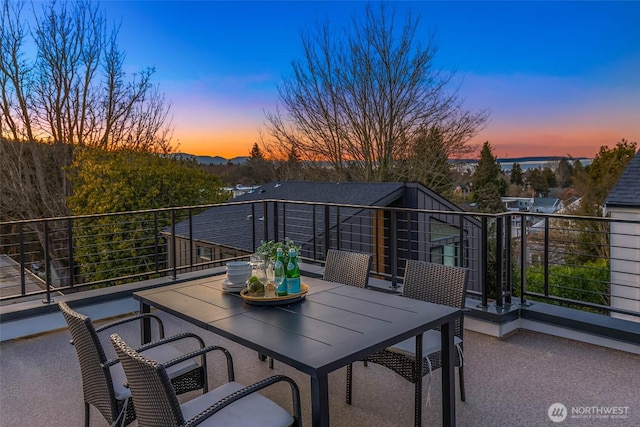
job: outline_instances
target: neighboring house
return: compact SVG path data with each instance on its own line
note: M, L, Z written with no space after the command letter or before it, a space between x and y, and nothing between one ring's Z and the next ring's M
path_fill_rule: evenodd
M611 223L610 238L611 306L636 312L640 312L640 284L637 279L640 275L640 150L634 157L608 195L604 205L604 214L609 216L613 219L621 219L635 221L626 223L616 222ZM612 316L637 321L638 317L621 314L612 314Z
M223 187L222 190L228 192L233 197L238 197L244 194L253 192L258 190L260 187L259 185L251 186L243 186L239 184L234 187Z
M558 198L542 197L534 198L530 211L536 213L544 213L551 214L555 213L563 208L562 201Z
M510 212L525 212L544 213L551 214L555 213L563 208L563 203L559 198L541 197L537 198L527 197L502 197L502 201L505 205L506 210Z
M506 210L510 212L526 212L530 211L534 199L530 197L502 197L502 201L505 205Z
M245 194L193 216L190 229L188 220L176 224L177 250L176 258L178 266L251 254L262 240L275 240L274 228L278 230L278 240L288 237L302 247L300 256L323 261L327 247L372 253L374 271L402 276L404 265L390 266L389 251L395 251L401 259L410 253L414 258L451 265L463 265L475 272L480 272L480 223L474 219L453 214L431 214L424 212L391 212L380 209L363 209L354 206L411 208L452 212L462 212L461 208L418 183L299 182L285 181L265 184L255 191ZM327 208L316 203L348 204L353 206ZM470 278L470 283L479 284L479 277ZM297 201L302 203L282 203L278 200ZM169 260L173 259L170 246ZM235 202L259 202L241 204Z

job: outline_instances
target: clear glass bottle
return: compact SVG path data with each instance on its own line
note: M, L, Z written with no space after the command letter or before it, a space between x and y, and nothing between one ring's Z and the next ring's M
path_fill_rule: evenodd
M300 293L300 272L297 254L295 249L289 249L289 259L286 270L286 274L287 294L295 294Z

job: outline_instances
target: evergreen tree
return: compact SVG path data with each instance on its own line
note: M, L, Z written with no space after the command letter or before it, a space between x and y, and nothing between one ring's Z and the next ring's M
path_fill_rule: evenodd
M545 196L548 192L549 188L546 177L545 177L540 169L536 168L531 170L528 177L528 184L534 192L534 197L541 197Z
M506 189L506 184L500 166L496 161L496 157L494 157L490 144L487 140L483 145L479 161L476 169L473 175L473 188L472 195L473 199L477 204L479 212L501 212L505 210L504 204L502 203L501 198Z
M550 188L557 187L557 182L555 173L549 167L545 167L542 172L542 175L546 184L547 189L544 195L548 194Z
M572 180L573 169L566 158L563 157L559 162L555 173L558 186L562 188L567 188L571 186Z
M425 133L420 134L414 142L404 168L400 168L399 179L405 181L417 181L441 195L448 197L452 194L453 188L453 176L451 167L448 161L447 153L444 148L443 136L438 128L432 127Z
M271 181L275 178L275 175L272 163L265 159L257 143L254 143L250 152L250 156L246 163L243 166L243 179L246 184L255 185L262 184Z
M515 184L521 186L524 184L523 177L523 173L521 167L519 163L515 162L512 168L510 179L511 184Z
M597 216L601 216L602 212L602 207L607 196L632 158L636 155L637 147L637 142L629 142L623 139L615 147L610 149L606 146L602 146L600 150L589 167L583 170L575 168L574 183L578 191L582 197L580 210L582 214Z

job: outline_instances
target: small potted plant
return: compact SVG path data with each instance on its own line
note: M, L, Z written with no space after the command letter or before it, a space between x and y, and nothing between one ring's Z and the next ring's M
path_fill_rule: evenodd
M277 249L282 248L285 259L287 262L289 251L289 249L294 249L298 254L301 248L301 247L295 245L292 239L285 237L284 241L276 242L274 240L266 241L261 241L259 246L256 249L256 253L264 257L265 261L270 262L275 262L277 255Z

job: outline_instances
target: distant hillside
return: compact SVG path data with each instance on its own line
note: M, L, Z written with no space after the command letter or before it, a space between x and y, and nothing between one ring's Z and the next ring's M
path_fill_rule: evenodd
M553 166L563 158L563 156L532 156L530 157L508 158L497 158L496 162L500 165L502 170L506 171L510 171L514 164L514 163L518 163L523 171L536 168L542 169L548 166L555 167ZM457 159L455 160L450 160L450 163L472 170L477 165L478 161L477 159ZM570 158L566 159L571 163L577 160L584 166L589 165L592 161L592 159L579 157L581 158Z
M196 156L191 154L185 153L179 153L178 156L180 157L193 159L197 162L201 164L208 165L224 165L228 163L237 164L242 164L246 162L248 158L247 156L242 156L236 157L229 159L219 156Z
M496 162L501 165L502 170L510 170L514 163L519 163L523 170L535 168L541 168L558 161L564 157L560 156L533 156L531 157L509 158L497 158ZM224 165L230 162L237 165L245 163L250 158L247 156L240 156L229 159L219 156L197 156L186 153L179 153L178 156L193 159L201 164L208 165ZM449 161L453 164L460 164L474 167L478 161L477 159L458 159ZM585 166L591 163L592 159L584 158L573 158L567 159L571 162L578 160Z

